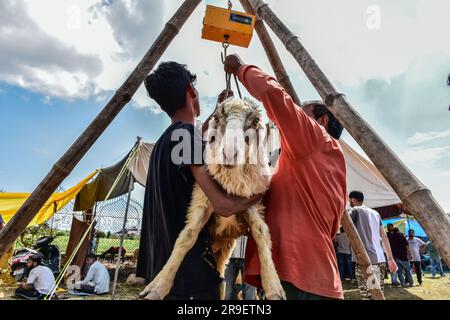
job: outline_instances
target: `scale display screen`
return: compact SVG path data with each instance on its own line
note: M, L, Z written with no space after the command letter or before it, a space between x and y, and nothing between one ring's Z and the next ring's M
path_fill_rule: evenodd
M242 15L234 13L231 13L230 16L230 21L231 21L248 25L251 25L252 23L252 18L247 16Z

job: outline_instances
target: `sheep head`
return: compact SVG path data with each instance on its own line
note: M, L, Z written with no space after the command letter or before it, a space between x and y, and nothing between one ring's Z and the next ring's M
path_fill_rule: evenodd
M206 156L206 163L211 174L227 189L227 180L233 180L232 185L228 191L235 193L236 184L250 184L250 188L258 189L257 191L263 192L267 186L270 172L266 150L267 132L266 126L262 121L262 115L257 105L250 99L240 99L230 98L219 104L212 118L209 123L209 127L207 135L208 142ZM254 192L249 191L250 195ZM255 185L261 183L258 187Z

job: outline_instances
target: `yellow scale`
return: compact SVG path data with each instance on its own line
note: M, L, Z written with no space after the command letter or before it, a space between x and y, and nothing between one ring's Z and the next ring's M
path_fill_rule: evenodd
M224 43L224 42L238 46L248 48L253 35L253 33L255 22L255 16L250 14L240 12L229 9L222 8L210 5L207 5L206 9L206 13L203 21L202 38L203 39Z

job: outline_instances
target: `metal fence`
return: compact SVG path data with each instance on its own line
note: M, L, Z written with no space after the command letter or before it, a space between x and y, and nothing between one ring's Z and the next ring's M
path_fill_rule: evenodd
M112 247L118 247L120 243L121 232L125 232L124 245L127 254L131 254L139 247L139 243L141 228L143 206L141 202L131 198L125 230L122 230L123 226L123 222L126 206L127 194L120 197L106 201L97 203L95 210L96 220L93 244L95 253L100 254ZM73 212L74 201L72 201L50 219L47 224L50 228L52 234L60 234L54 241L64 253L67 246L73 217L83 220L83 212Z

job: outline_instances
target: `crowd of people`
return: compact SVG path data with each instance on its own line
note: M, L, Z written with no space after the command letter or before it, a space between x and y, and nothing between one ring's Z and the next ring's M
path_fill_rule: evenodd
M413 273L415 274L418 285L422 285L423 281L422 260L422 254L426 252L429 258L432 277L436 277L436 270L442 278L446 276L442 264L442 259L431 241L426 242L415 236L414 229L409 229L407 237L390 223L387 226L387 232L385 232L380 215L375 211L363 205L364 195L356 191L349 194L351 208L350 215L365 248L378 281L383 289L385 276L387 275L386 268L390 270L391 284L405 288L414 286ZM370 299L371 295L357 263L347 235L342 228L334 239L341 281L347 279L353 283L357 282L363 298Z

